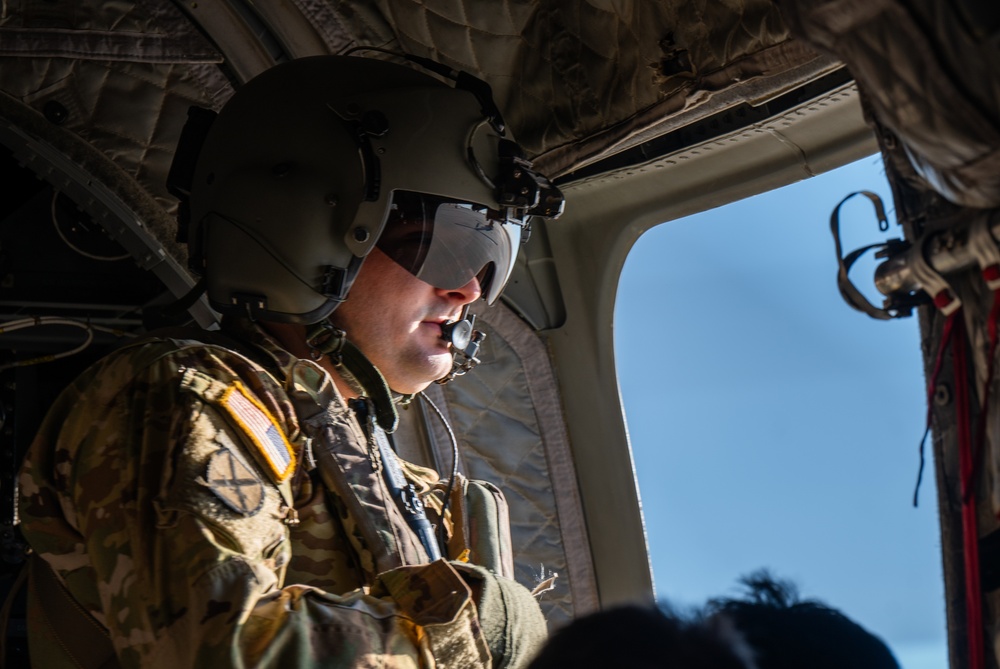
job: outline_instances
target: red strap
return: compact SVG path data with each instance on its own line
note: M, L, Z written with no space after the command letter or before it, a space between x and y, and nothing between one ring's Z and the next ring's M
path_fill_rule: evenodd
M979 559L974 475L976 466L973 456L972 439L970 427L968 375L967 370L967 340L964 334L964 325L959 312L948 317L956 322L953 328L956 334L952 343L954 372L956 424L962 499L962 516L966 601L966 622L968 634L970 669L984 669L983 633Z
M969 408L966 339L961 310L948 315L942 330L942 335L928 386L927 432L931 429L934 394L947 349L951 344L953 351L956 420L956 433L958 444L960 486L962 505L963 555L964 560L966 617L969 662L968 669L985 669L983 642L982 607L975 495L975 476L982 442L977 443L976 453L973 455ZM995 350L997 329L996 316L1000 311L1000 299L995 299L989 325L990 331L991 352ZM992 375L992 356L987 379L988 385ZM980 420L981 428L986 425Z

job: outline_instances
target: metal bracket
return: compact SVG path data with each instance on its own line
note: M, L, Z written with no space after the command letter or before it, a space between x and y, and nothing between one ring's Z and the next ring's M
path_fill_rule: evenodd
M991 222L996 216L995 212L978 214L970 225L968 240L969 249L982 271L987 287L994 291L1000 288L1000 246L991 231Z
M954 293L947 281L932 267L925 257L925 247L930 237L925 237L909 249L906 254L906 263L920 287L931 297L935 306L946 316L950 315L962 307L962 302Z

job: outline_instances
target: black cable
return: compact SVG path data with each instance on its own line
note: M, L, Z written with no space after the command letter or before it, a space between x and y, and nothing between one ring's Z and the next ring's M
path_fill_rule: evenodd
M445 533L444 521L446 513L450 504L451 497L458 474L458 464L459 452L457 439L453 430L442 412L426 393L422 391L418 394L433 410L441 421L447 432L451 442L453 459L451 472L441 511L441 521L438 529L439 533L439 541L444 548L447 545Z

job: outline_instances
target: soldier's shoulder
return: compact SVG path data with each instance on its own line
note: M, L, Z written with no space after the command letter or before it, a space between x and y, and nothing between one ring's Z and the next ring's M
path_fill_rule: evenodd
M137 384L162 385L180 378L186 370L193 368L226 382L247 374L247 369L255 366L246 357L215 342L199 337L198 330L191 330L184 338L176 335L185 333L153 334L141 337L114 350L86 370L63 390L61 403L73 404L79 400L102 402L111 399L118 393Z
M219 369L223 376L236 375L233 366L256 366L244 354L238 351L226 340L221 340L217 333L193 329L174 329L151 333L121 347L107 356L100 365L105 369L114 368L132 376L154 367L159 367L158 373L181 372L191 367L208 371Z

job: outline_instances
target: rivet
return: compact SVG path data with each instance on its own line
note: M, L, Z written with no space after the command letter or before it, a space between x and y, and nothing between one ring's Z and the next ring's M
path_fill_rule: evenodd
M367 229L360 227L354 228L353 235L355 240L360 243L364 243L368 241L370 237L370 234Z
M54 124L59 125L63 124L68 119L69 113L65 106L55 100L51 100L43 106L43 113L47 120Z

